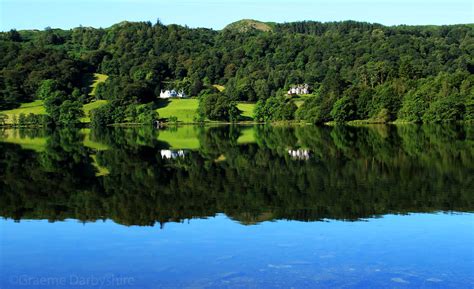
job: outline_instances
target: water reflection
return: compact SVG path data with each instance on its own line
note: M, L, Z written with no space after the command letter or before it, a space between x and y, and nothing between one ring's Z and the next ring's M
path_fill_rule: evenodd
M289 220L314 221L327 219L354 220L390 214L404 214L414 212L472 212L474 208L474 128L467 126L431 126L317 127L273 127L267 126L245 127L232 126L210 127L188 127L165 130L118 128L102 130L19 131L4 130L0 146L0 171L1 177L0 216L14 219L46 219L53 221L71 218L86 221L109 219L124 225L153 225L211 216L222 213L243 224L255 224L263 221L285 219Z

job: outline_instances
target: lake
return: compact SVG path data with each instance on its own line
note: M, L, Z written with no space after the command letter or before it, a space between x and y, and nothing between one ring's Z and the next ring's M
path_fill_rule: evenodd
M125 128L66 130L0 130L0 288L474 288L474 125L401 125L397 126L333 127L299 126L180 126L160 130L149 128Z

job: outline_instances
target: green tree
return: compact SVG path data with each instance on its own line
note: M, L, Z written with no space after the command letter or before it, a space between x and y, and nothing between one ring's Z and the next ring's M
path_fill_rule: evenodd
M61 126L75 126L79 124L80 122L80 118L84 116L83 107L82 103L78 101L65 100L60 106L59 109L60 116L59 114L58 124Z
M356 118L356 106L354 101L351 97L347 96L344 96L344 97L336 101L331 112L331 115L334 121L339 122L343 122L353 120Z
M35 94L36 98L39 99L44 100L50 96L56 91L60 88L56 80L51 79L47 79L43 81L42 81Z
M240 118L241 112L237 107L237 103L228 99L224 94L216 93L202 96L199 101L199 115L203 118L207 118L211 120L224 121L236 121Z

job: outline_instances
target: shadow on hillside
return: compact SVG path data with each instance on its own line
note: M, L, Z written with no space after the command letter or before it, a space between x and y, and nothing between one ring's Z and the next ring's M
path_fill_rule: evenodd
M170 101L169 99L158 99L155 103L156 109L163 108L169 105Z
M88 95L92 92L92 86L91 86L97 78L93 73L88 73L83 75L82 80L81 86L83 91Z
M253 121L253 118L252 118L248 116L242 116L242 114L239 118L239 121Z

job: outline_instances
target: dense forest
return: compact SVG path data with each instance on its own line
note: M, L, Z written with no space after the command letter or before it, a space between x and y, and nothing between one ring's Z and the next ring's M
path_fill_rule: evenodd
M314 123L333 121L368 120L373 122L404 121L415 122L470 121L474 120L474 28L473 24L442 26L390 26L350 21L326 23L306 22L245 26L245 22L234 24L220 31L201 28L194 29L176 25L164 25L158 21L154 24L147 22L123 22L104 29L81 27L69 30L47 28L42 31L12 31L0 33L0 110L15 108L23 103L42 98L52 123L61 125L75 122L81 115L81 106L92 100L84 83L86 76L95 72L109 75L107 81L99 86L94 97L107 100L107 104L93 112L93 124L103 125L135 119L151 120L158 117L154 110L161 89L179 89L201 100L199 111L202 119L239 121L239 112L234 105L236 101L256 102L255 121L299 120ZM311 93L303 95L287 95L288 88L308 83ZM226 90L220 91L214 85L224 86Z
M111 219L124 225L148 225L216 215L221 213L247 224L268 220L285 219L308 221L328 219L355 220L389 214L448 211L469 212L474 211L474 154L472 126L409 125L405 126L357 127L346 126L328 127L307 126L285 127L259 126L254 128L255 142L239 144L238 139L242 132L242 126L196 127L200 149L186 151L183 157L165 158L159 151L170 149L170 144L158 140L158 135L164 131L148 128L135 129L109 128L92 130L90 138L107 146L99 151L82 145L84 136L78 130L18 131L33 137L48 137L44 148L39 151L23 149L20 145L0 142L0 216L17 220L26 219L47 219L53 221L72 218L84 221ZM310 152L307 158L295 157L288 153L288 149ZM107 169L107 173L98 175L98 168L94 163Z

